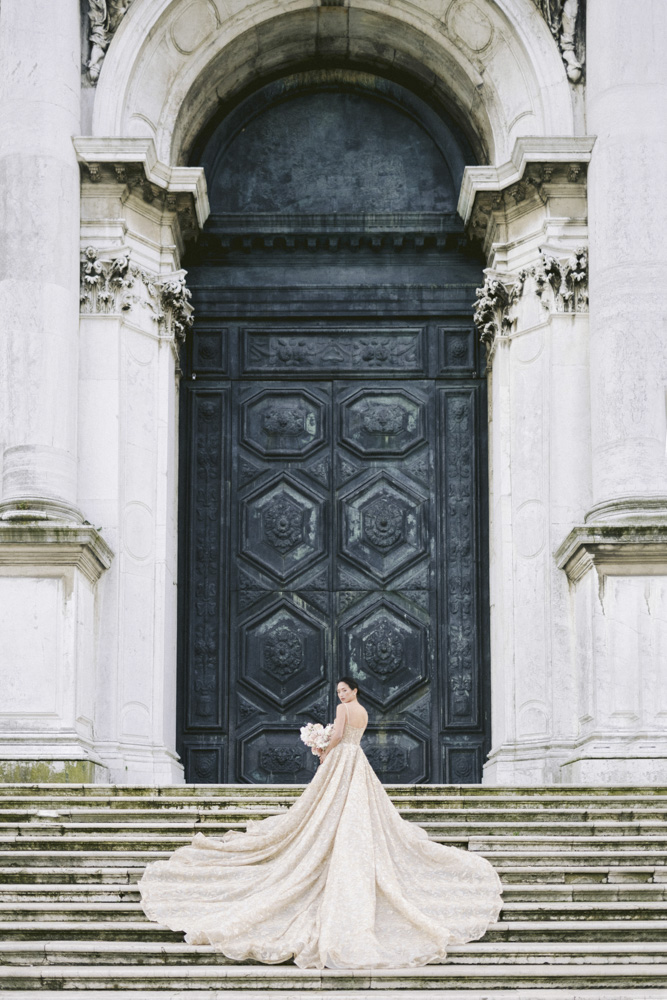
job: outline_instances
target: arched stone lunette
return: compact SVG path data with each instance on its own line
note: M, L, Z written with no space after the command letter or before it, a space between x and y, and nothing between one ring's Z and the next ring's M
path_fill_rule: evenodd
M546 25L531 0L423 0L419 5L399 0L390 6L378 0L351 0L350 6L315 7L310 0L261 0L250 7L232 0L160 0L152 4L137 2L129 9L110 45L97 88L93 118L93 134L100 136L142 136L154 138L159 160L174 165L185 162L195 137L220 104L259 79L312 60L330 58L352 65L413 76L437 100L446 105L467 130L481 162L500 164L507 161L518 136L572 136L576 129L571 89L557 48Z

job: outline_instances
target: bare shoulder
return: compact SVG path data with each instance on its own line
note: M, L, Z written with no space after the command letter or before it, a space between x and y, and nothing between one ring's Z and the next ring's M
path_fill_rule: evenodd
M346 714L345 707L343 703L342 702L338 704L336 711L336 717L345 716Z

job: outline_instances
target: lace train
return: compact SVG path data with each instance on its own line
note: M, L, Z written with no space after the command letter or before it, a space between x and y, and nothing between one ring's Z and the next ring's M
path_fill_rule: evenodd
M501 911L501 883L491 864L477 855L431 842L422 828L401 819L358 744L363 731L347 725L341 743L333 749L299 799L286 812L249 823L245 833L232 832L217 840L197 833L191 845L177 849L168 860L149 863L139 886L146 916L172 929L185 931L188 944L210 944L231 959L278 963L293 959L300 968L407 968L444 960L448 946L480 938Z

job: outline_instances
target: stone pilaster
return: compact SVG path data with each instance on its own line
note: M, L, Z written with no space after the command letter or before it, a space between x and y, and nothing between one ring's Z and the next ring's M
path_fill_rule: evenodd
M511 162L500 167L467 168L458 209L484 247L489 265L484 286L479 292L475 317L480 336L487 346L489 371L489 436L492 748L483 779L488 784L538 784L561 780L559 768L573 734L572 694L576 681L570 637L567 576L554 563L553 552L590 503L586 173L592 143L590 139L518 140Z
M115 782L161 784L181 781L183 772L175 752L176 685L176 599L179 361L192 321L192 309L181 259L187 240L195 238L209 208L201 169L169 168L157 161L150 140L104 140L76 139L82 181L81 278L80 502L118 553L103 581L98 651L100 671L97 696L96 749Z

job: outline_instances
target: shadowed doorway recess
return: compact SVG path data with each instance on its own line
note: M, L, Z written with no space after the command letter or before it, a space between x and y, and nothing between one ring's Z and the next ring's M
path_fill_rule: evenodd
M480 259L466 243L455 209L463 168L473 157L461 130L422 98L399 84L368 74L333 69L305 72L271 82L220 115L203 136L195 158L205 166L213 214L187 263L197 319L183 364L181 410L179 746L190 782L304 782L317 762L297 739L300 724L333 718L335 681L342 673L357 676L370 717L364 749L383 782L478 782L489 739L486 436L484 364L471 320L475 288L482 283Z

